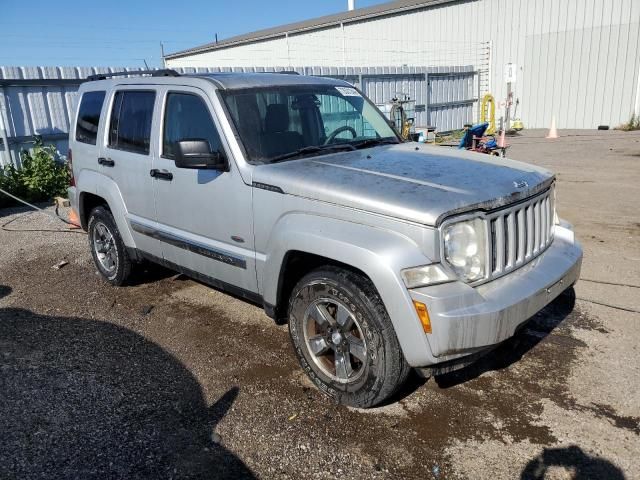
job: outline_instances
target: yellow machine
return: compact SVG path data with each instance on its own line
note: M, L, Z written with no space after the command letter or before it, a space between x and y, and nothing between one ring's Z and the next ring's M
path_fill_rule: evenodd
M519 104L519 99L516 99L514 114L514 119L511 124L511 128L517 132L518 132L524 129L524 127L523 123L521 119L517 117L517 111Z
M495 113L495 101L494 97L490 94L486 94L483 98L481 103L480 116L480 122L483 123L487 122L487 113L489 114L489 119L488 121L489 125L485 133L488 135L496 134ZM490 102L490 111L488 112L487 111L487 106Z

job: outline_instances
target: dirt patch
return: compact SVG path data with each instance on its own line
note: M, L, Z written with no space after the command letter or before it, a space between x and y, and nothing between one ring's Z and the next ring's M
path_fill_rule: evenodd
M259 308L224 295L225 307L217 299L219 293L190 280L175 280L172 273L153 266L139 272L130 287L113 288L102 282L83 255L63 269L51 272L56 282L40 274L45 266L54 264L58 256L44 252L28 264L16 261L3 270L13 292L8 297L13 305L28 306L30 313L39 311L91 319L123 327L160 346L196 377L207 400L212 402L230 388L239 388L238 397L217 430L229 448L246 461L248 467L264 473L264 457L256 452L269 452L273 458L293 455L287 445L295 445L293 458L271 474L296 477L304 464L314 471L328 468L326 453L333 447L344 454L342 467L327 469L335 475L357 467L357 478L425 478L436 465L441 476L454 474L445 449L454 440L506 437L543 444L556 441L546 426L535 423L542 408L536 400L544 395L560 402L566 389L565 379L577 350L586 347L569 336L570 325L581 321L571 297L563 297L534 318L524 331L469 368L425 381L416 377L395 404L365 412L331 404L328 399L300 379L301 373L291 350L286 326L278 326L267 320Z
M547 478L638 478L640 396L637 315L586 303L566 294L533 318L519 334L467 369L427 380L416 377L387 406L365 411L334 405L305 378L292 353L286 326L275 325L260 308L154 266L139 270L130 287L110 288L95 273L83 234L0 231L0 403L0 477L38 477L39 461L50 460L46 467L62 476L103 477L134 478L207 477L214 471L220 478L351 478L355 479L536 478L531 472L544 472ZM559 171L558 206L560 215L574 224L585 249L583 277L612 284L579 282L577 296L637 309L637 290L614 284L640 285L637 214L639 171L622 144L640 138L633 133L611 139L606 135L588 140L562 138L555 142L530 138L527 132L512 141L511 156ZM53 219L30 214L9 225L17 229L58 229ZM50 268L63 260L70 262L58 271ZM9 221L15 211L0 212Z

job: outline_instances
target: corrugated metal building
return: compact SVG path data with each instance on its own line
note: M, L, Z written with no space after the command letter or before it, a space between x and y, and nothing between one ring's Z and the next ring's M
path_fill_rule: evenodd
M506 96L505 65L515 64L514 99L520 100L517 114L529 128L548 127L555 114L559 128L594 128L600 125L617 126L640 112L640 0L400 0L393 2L259 31L168 55L165 59L168 67L272 66L285 68L293 66L344 66L348 67L473 65L478 72L480 95L491 91L499 105Z

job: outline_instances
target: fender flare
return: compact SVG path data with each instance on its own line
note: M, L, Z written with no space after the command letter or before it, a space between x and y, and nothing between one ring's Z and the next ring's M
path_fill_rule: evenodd
M109 177L98 172L90 170L83 170L76 178L76 186L78 193L78 203L79 209L82 204L82 200L83 194L88 193L93 194L104 199L108 205L113 215L117 227L124 243L126 247L136 248L127 220L126 220L128 212L120 191L116 183Z
M268 242L262 281L264 302L275 305L277 301L279 280L283 270L285 257L292 250L316 255L351 266L363 272L372 282L380 295L390 317L405 357L411 365L425 364L425 360L435 362L428 341L407 290L400 275L401 269L426 264L431 262L412 239L396 231L315 215L292 213L281 218L273 228L273 234ZM359 239L358 244L354 244L354 239Z

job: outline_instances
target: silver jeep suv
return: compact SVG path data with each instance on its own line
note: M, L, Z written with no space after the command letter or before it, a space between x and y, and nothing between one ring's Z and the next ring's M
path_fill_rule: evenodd
M123 285L135 263L148 259L260 305L276 320L288 322L294 350L303 369L323 392L342 403L360 407L374 406L394 394L413 367L456 368L508 338L532 316L578 280L583 253L569 225L558 220L554 205L554 176L542 168L495 157L403 142L376 107L352 85L340 80L288 74L209 74L179 75L172 71L158 71L134 78L95 76L81 86L75 124L70 135L73 177L69 196L85 230L98 271L113 285Z

